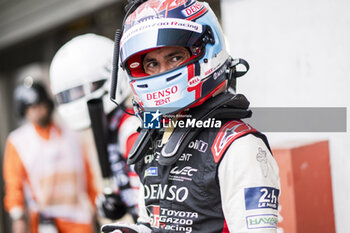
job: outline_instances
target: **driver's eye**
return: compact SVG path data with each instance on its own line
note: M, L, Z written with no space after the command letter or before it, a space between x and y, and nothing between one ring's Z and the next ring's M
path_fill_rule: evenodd
M146 67L149 68L153 68L159 65L159 63L154 61L152 62L150 62L146 63Z
M170 62L177 62L183 60L183 56L173 56L170 60Z
M147 74L152 75L167 71L174 68L178 66L189 58L190 58L190 54L186 48L178 47L168 47L166 48L162 48L158 50L150 52L144 57L143 64L144 72Z
M159 62L153 61L149 61L151 62L147 62L144 66L144 68L147 74L147 72L152 72L159 67Z

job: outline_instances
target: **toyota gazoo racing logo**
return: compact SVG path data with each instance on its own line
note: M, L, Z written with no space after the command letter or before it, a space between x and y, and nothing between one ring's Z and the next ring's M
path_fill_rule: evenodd
M168 209L166 208L162 208L157 205L148 205L146 208L149 215L151 219L151 226L154 228L159 228L167 231L176 232L192 232L192 227L194 220L198 219L198 213L196 212L185 211Z

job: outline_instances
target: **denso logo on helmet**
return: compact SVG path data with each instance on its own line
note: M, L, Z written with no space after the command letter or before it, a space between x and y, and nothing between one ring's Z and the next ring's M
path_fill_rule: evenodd
M197 2L196 3L185 9L180 12L182 12L184 16L188 17L195 14L196 13L200 11L203 7L203 5L201 3Z
M153 107L158 106L159 106L173 102L179 99L180 97L178 92L179 88L176 84L175 86L170 87L160 90L145 94L145 98L149 105Z
M176 86L174 86L161 90L150 93L147 93L146 96L147 100L157 100L168 97L169 96L177 93L178 89L178 86L174 85Z

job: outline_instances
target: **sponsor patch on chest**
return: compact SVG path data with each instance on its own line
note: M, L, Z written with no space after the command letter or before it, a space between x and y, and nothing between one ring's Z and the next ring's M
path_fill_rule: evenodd
M149 167L145 172L144 177L151 176L158 176L158 167Z

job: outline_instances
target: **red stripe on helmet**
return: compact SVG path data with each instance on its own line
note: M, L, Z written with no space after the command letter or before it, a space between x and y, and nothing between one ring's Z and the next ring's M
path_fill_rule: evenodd
M200 98L201 94L201 92L202 82L200 81L194 86L188 86L187 91L190 92L195 91L195 98L196 100ZM188 72L188 85L190 85L190 81L195 78L195 64L191 64L187 66Z

